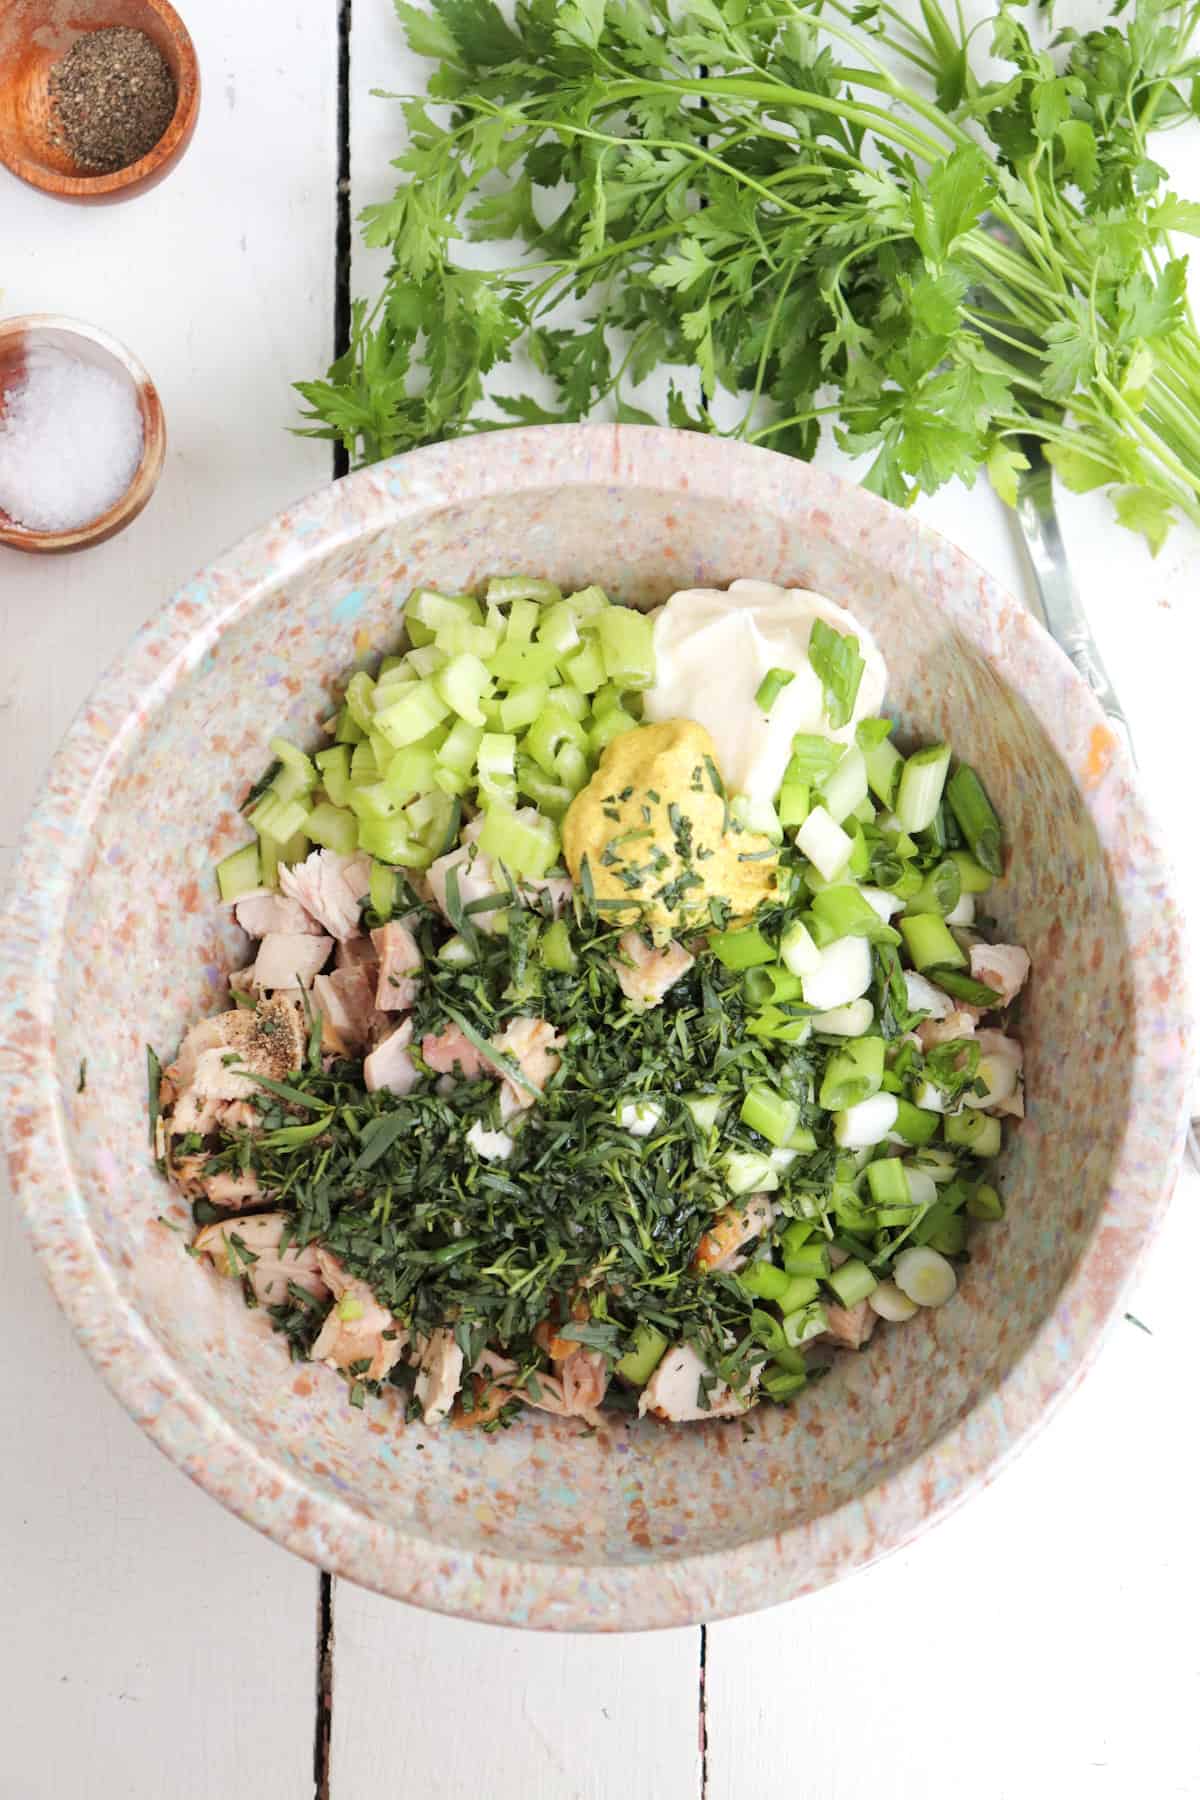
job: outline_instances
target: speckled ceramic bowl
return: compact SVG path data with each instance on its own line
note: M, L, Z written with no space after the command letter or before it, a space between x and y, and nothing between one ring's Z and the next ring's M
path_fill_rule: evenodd
M419 452L320 491L220 559L172 599L95 691L63 747L28 835L0 945L0 1040L5 1138L16 1192L55 1290L92 1358L136 1419L193 1479L282 1544L361 1583L435 1609L516 1625L610 1630L672 1625L757 1608L809 1591L903 1543L989 1478L1080 1376L1167 1202L1177 1169L1191 1051L1178 918L1157 840L1109 730L1066 660L1017 604L940 538L866 493L779 456L683 433L596 426L513 431ZM756 1412L751 1426L607 1426L592 1436L537 1414L497 1437L404 1425L394 1405L351 1411L333 1374L297 1365L234 1288L199 1270L158 1216L183 1220L157 1177L146 1146L144 1044L172 1050L188 1022L223 1002L225 971L245 948L216 905L210 867L240 836L234 808L275 729L312 739L328 678L357 656L392 643L399 603L418 582L459 589L518 568L649 604L682 587L751 574L814 587L853 608L875 631L891 666L893 704L916 731L944 735L978 766L1012 833L1013 867L996 903L1003 932L1030 949L1036 970L1023 1011L1030 1114L1007 1155L1008 1219L983 1232L957 1302L879 1340L792 1408Z

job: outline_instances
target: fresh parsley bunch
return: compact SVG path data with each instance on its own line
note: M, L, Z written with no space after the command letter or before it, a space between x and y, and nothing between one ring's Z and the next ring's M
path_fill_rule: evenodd
M667 421L811 457L826 418L844 450L873 454L866 485L898 503L985 468L1006 500L1015 498L1022 434L1035 434L1068 487L1110 487L1117 517L1159 547L1178 512L1200 521L1200 347L1171 233L1200 234L1200 206L1168 192L1148 136L1200 111L1200 62L1188 53L1200 7L1137 0L1130 16L1084 34L1062 31L1052 54L1036 47L1014 3L1000 7L990 42L1007 72L984 80L975 35L929 0L911 20L886 0L688 0L521 0L512 26L489 0L433 0L430 12L396 1L411 46L438 62L426 96L402 101L408 136L395 197L363 213L367 242L392 250L391 275L375 306L355 305L351 343L323 381L299 383L311 429L366 462L464 430L581 418L604 406L619 420L656 423L629 396L651 372L670 370ZM519 352L551 381L553 404L493 392L490 376ZM518 240L523 259L497 274L466 267L452 252L461 238ZM555 311L569 297L584 303L585 323L563 327Z

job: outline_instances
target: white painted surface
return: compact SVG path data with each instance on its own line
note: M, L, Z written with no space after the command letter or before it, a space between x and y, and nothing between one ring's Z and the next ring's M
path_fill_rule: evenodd
M290 437L289 380L323 363L332 340L336 25L333 7L247 7L229 0L185 7L201 61L205 89L197 135L182 164L156 191L117 208L69 208L0 174L2 312L63 311L109 328L143 360L161 390L169 437L168 463L155 500L125 536L73 559L49 560L0 551L0 877L50 754L93 681L144 618L213 553L329 474L329 447ZM197 1800L218 1795L287 1800L312 1792L317 1575L230 1517L173 1470L117 1406L79 1352L39 1273L6 1196L0 1219L0 1271L10 1324L0 1371L0 1623L1 1800Z
M531 1635L422 1614L341 1582L335 1586L333 1729L330 1790L335 1800L398 1800L411 1794L432 1800L611 1800L695 1800L700 1791L699 1630L686 1630L608 1638Z
M1191 1271L1200 1265L1200 1180L1189 1176L1132 1307L1154 1336L1120 1324L1081 1395L1018 1464L954 1520L881 1567L811 1600L708 1631L707 1794L717 1800L793 1791L818 1800L1166 1800L1200 1793L1200 1660L1186 1610L1197 1586ZM335 8L210 0L188 9L207 83L200 130L184 164L154 195L103 213L68 211L0 176L3 310L67 309L109 327L144 359L163 391L172 446L153 507L123 539L71 562L0 559L0 871L54 743L102 667L179 579L329 470L327 447L291 437L290 380L324 366L332 319ZM8 1729L0 1759L0 1800L81 1794L97 1800L282 1800L312 1792L317 1577L225 1515L157 1457L83 1363L8 1212L0 1216L0 1265L15 1322L0 1371L0 1429L6 1449L0 1508L0 1671ZM432 1618L336 1583L332 1800L412 1795L680 1800L700 1794L698 1631L631 1639L540 1639ZM1065 525L1080 584L1134 729L1147 786L1168 827L1186 890L1200 895L1190 724L1195 712L1200 541L1180 532L1156 565L1091 502L1065 503ZM388 192L396 143L390 109L369 88L408 86L422 66L407 58L386 0L356 0L353 64L354 205ZM1026 591L1012 520L984 487L945 492L919 510L1011 587ZM1200 159L1178 134L1167 145L1182 191L1200 191ZM374 280L379 259L357 258L359 287Z

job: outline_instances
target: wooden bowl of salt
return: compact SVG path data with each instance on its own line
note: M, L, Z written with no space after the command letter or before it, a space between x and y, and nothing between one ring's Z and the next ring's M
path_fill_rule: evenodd
M0 545L31 553L63 553L90 547L116 535L134 520L150 500L162 470L166 444L165 422L157 390L142 366L119 342L92 326L54 315L30 315L0 321Z
M0 162L25 182L59 198L78 203L110 203L128 198L157 184L180 159L192 137L198 113L200 90L198 63L190 37L169 0L4 0L0 7Z

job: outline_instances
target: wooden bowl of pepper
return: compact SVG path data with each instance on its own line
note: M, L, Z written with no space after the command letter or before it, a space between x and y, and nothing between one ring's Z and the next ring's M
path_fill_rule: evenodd
M199 105L199 72L194 48L182 21L167 0L8 0L0 9L0 161L19 178L59 198L81 203L110 203L144 191L162 179L184 153L194 131Z

